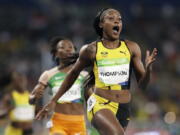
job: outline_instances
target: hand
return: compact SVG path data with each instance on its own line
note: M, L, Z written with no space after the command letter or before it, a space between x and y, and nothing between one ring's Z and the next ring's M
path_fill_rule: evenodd
M147 70L152 70L152 63L157 59L155 58L157 54L157 50L155 47L150 55L150 51L148 50L147 49L146 54L145 65Z
M43 118L47 118L48 114L53 111L56 105L56 102L50 101L52 102L50 102L43 107L38 113L35 118L35 119L40 120Z
M29 98L29 104L34 105L36 103L36 99L35 95L30 95Z

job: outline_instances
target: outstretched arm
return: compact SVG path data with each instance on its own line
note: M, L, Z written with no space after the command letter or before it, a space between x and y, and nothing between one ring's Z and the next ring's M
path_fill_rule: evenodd
M128 45L132 53L132 58L133 66L139 87L140 88L144 90L147 86L150 80L151 73L152 69L152 64L154 63L156 55L157 55L157 50L155 47L150 55L150 53L149 49L148 51L147 49L145 63L145 68L144 66L141 59L141 52L140 47L136 43L128 41L129 45Z

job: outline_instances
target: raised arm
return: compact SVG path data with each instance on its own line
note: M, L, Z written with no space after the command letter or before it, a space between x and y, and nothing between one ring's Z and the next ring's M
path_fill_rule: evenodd
M42 117L46 117L48 113L49 112L53 110L54 110L54 108L58 99L71 87L79 75L82 70L86 67L90 66L92 63L92 49L94 49L90 46L92 45L87 45L81 48L83 49L80 50L80 54L78 59L72 68L68 73L68 74L65 79L61 85L61 86L56 94L50 101L47 105L45 105L43 109L40 111L36 117L36 119L41 119Z
M152 64L154 63L156 55L157 55L157 50L155 47L150 55L150 53L149 49L148 51L147 49L145 61L145 66L143 65L141 55L141 51L139 45L134 42L128 41L127 43L129 48L130 48L132 54L132 58L133 66L135 74L139 87L140 88L144 90L147 86L150 80L150 77L152 69Z

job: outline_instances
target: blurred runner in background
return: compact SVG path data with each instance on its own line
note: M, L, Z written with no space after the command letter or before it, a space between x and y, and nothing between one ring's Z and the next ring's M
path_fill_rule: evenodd
M3 99L3 103L6 107L7 112L9 112L9 116L10 122L6 128L5 131L5 135L32 135L33 133L32 126L33 118L34 120L35 107L31 105L29 105L28 100L30 95L28 90L27 89L27 77L22 74L17 72L13 72L12 75L12 83L13 89L10 93L6 93L6 94Z

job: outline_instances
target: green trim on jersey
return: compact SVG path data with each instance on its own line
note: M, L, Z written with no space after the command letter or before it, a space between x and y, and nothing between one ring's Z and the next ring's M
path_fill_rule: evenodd
M51 89L49 93L51 95L53 95L53 91L51 90L55 87L58 87L59 85L59 88L66 77L67 75L68 74L63 72L59 72L57 73L50 78L48 82L48 85ZM76 81L73 83L76 84L80 85L81 91L81 97L78 102L79 103L83 103L84 101L84 93L83 86L82 88L85 78L85 77L80 74Z

